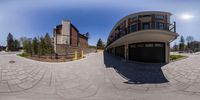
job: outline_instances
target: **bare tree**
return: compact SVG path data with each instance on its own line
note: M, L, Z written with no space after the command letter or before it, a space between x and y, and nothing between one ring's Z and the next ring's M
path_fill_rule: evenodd
M194 40L195 39L191 36L187 36L186 38L187 44L187 49L190 50L192 49L192 45L191 44Z

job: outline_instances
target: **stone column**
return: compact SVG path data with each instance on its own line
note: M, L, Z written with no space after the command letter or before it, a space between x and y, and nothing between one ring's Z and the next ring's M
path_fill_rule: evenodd
M124 47L125 51L124 54L125 52L124 56L125 54L125 59L128 60L129 60L129 53L128 48L129 50L128 45L129 44L125 44L125 49Z
M165 44L165 62L168 63L169 62L170 50L170 45L167 41Z

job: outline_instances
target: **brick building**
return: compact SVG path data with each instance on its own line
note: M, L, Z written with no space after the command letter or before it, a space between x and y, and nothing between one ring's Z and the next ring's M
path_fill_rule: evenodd
M56 53L60 55L62 55L66 53L66 52L70 53L71 52L83 50L86 50L88 46L88 37L86 35L82 34L80 34L78 30L71 22L67 20L63 20L61 25L58 25L54 28L53 33L53 41L55 54Z

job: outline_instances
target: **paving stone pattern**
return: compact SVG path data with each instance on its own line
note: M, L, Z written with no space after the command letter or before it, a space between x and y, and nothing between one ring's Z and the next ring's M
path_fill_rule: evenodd
M16 53L12 53L0 52L0 100L89 100L156 100L200 100L200 55L191 55L187 58L182 60L163 65L164 64L146 64L135 62L124 61L124 60L105 53L96 53L88 54L86 58L81 60L69 62L55 63L51 63L35 61L16 56Z

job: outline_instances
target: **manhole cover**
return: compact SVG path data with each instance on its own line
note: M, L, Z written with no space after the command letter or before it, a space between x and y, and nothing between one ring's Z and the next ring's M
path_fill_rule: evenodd
M15 61L9 61L9 63L15 63Z

